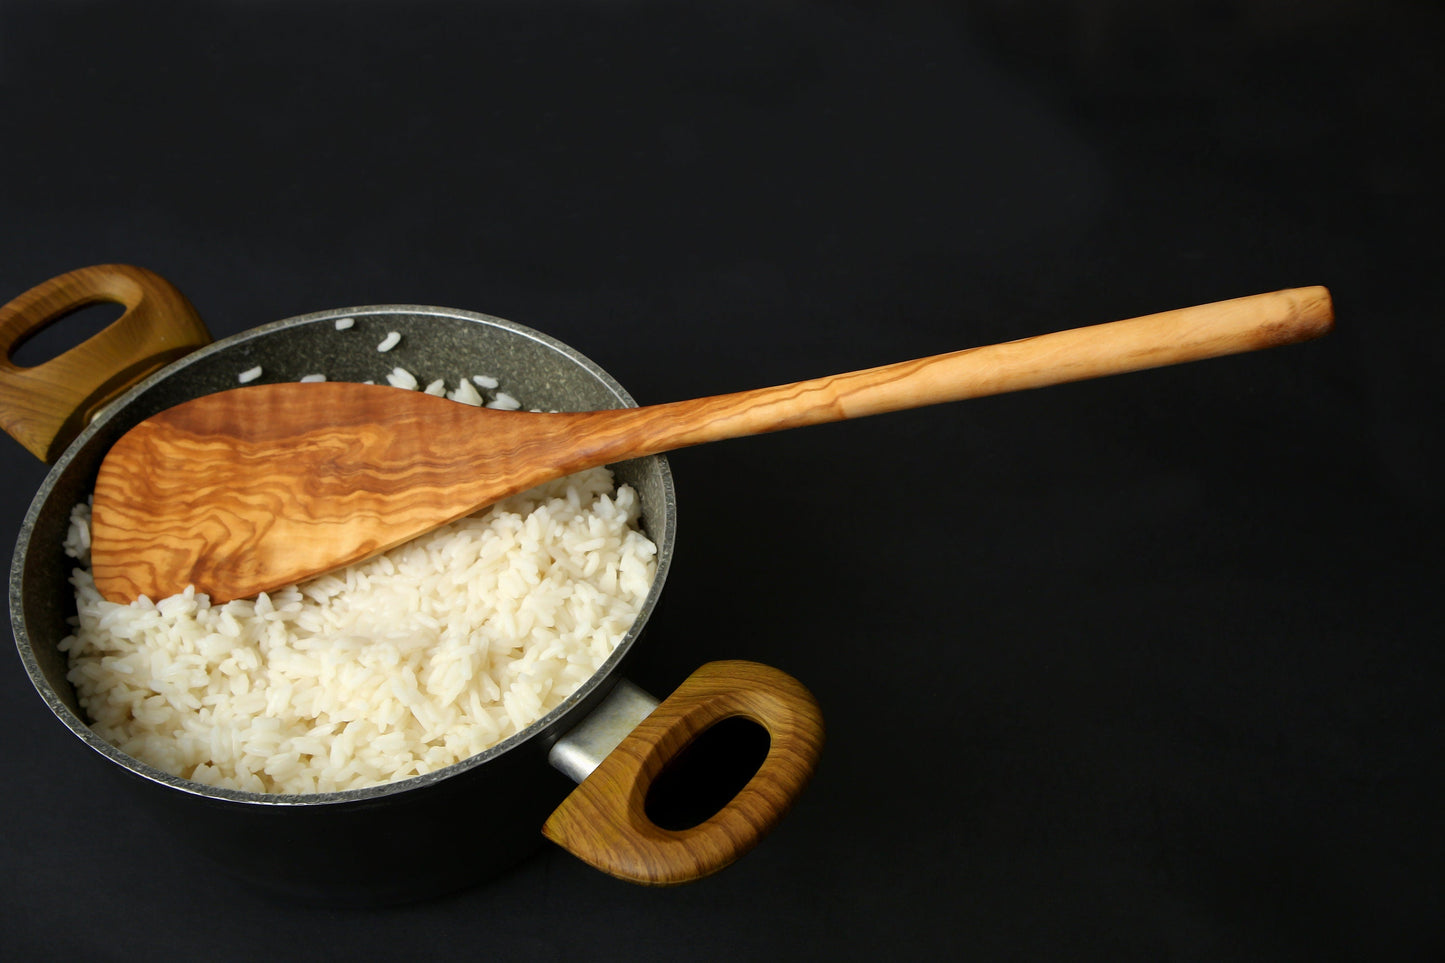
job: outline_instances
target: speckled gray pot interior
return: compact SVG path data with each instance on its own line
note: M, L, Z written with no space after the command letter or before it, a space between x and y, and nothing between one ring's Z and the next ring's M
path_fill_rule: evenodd
M445 890L513 860L538 840L541 821L566 791L544 761L547 749L610 690L656 603L668 570L674 535L675 502L671 474L662 456L613 465L619 481L638 490L644 528L659 547L657 576L642 615L602 669L561 706L518 735L478 756L431 774L372 789L304 796L271 796L213 788L170 776L133 759L96 737L82 717L58 643L70 630L66 620L75 613L68 573L74 565L61 551L71 507L88 497L102 457L116 438L145 417L195 396L236 387L239 373L260 365L260 382L295 381L316 372L334 381L377 381L399 365L424 384L441 377L453 389L461 378L490 374L527 409L582 410L631 406L635 403L615 380L572 348L522 325L471 312L432 307L388 305L339 309L278 321L214 343L150 376L109 407L71 446L51 470L25 518L16 547L10 582L11 615L22 660L43 700L83 743L142 784L206 848L224 853L238 874L321 900L337 892L384 902ZM452 843L453 857L440 867L411 859L415 846L375 855L370 871L331 849L348 846L347 833L385 832L390 822L448 821L487 815L520 822L506 832L528 835L528 846L497 845L471 852ZM274 871L272 847L312 860L319 872ZM488 814L482 796L500 793L517 803ZM376 348L392 330L402 341L386 354ZM338 318L354 318L351 328L337 330Z

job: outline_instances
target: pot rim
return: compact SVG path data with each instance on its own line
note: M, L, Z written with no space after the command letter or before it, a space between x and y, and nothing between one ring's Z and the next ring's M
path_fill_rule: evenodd
M652 456L661 475L664 515L668 520L660 536L648 533L657 545L657 565L652 585L636 620L606 660L565 700L521 731L472 756L432 772L371 787L305 794L272 794L212 786L169 774L133 757L98 736L87 723L60 699L37 662L23 608L24 565L34 528L48 505L56 481L109 421L151 387L212 356L259 337L302 326L356 316L413 315L460 319L503 329L563 355L593 375L624 403L618 407L637 406L637 402L609 373L572 346L528 326L479 312L437 306L406 304L376 304L329 309L288 317L239 332L192 351L139 381L99 412L49 469L22 522L12 557L9 598L12 629L22 662L33 685L54 714L88 746L116 764L149 781L194 796L230 803L272 807L307 807L363 803L435 786L482 766L538 738L547 738L563 719L606 694L615 683L617 672L654 610L668 572L675 540L676 500L673 476L665 455Z

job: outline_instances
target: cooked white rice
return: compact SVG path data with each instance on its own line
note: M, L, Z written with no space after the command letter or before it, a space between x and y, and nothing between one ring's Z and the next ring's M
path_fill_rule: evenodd
M516 410L521 407L520 403L517 399L506 393L498 391L494 396L494 400L486 405L486 407L502 410Z
M417 389L419 382L415 375L403 368L396 366L386 377L387 383L394 387L409 389Z
M483 398L469 380L461 379L456 390L447 392L445 396L449 399L455 401L473 406L479 406L483 404Z
M277 592L216 606L191 590L156 603L143 598L126 606L105 601L96 591L89 569L89 509L77 507L65 548L82 563L73 573L78 609L74 633L59 644L70 660L69 678L96 733L125 752L168 773L208 784L266 793L310 793L366 787L426 773L474 755L531 724L574 692L612 652L638 616L654 576L656 546L637 529L639 505L631 487L614 488L610 471L595 469L543 485L363 563Z

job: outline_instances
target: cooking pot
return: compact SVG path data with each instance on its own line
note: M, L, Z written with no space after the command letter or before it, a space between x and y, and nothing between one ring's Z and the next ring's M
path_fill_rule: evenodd
M705 664L659 705L622 675L662 591L673 553L676 513L673 479L663 456L613 465L617 480L637 489L643 528L658 547L656 576L639 618L602 667L556 709L491 749L435 772L372 788L305 795L273 795L211 787L160 771L102 741L86 724L58 647L76 610L63 545L71 509L88 496L105 453L122 433L152 414L196 396L237 386L239 373L260 366L262 381L294 381L315 372L334 380L378 380L395 365L429 378L491 374L529 407L576 411L636 404L613 378L574 349L522 325L468 311L409 305L355 307L296 316L214 342L189 302L163 278L136 266L100 265L64 274L27 291L0 311L0 422L29 451L53 465L23 520L10 573L10 611L19 655L37 691L59 721L161 814L165 822L229 872L292 897L335 904L394 902L442 893L499 872L532 852L546 836L604 872L636 882L667 885L703 877L731 863L777 823L809 780L822 744L822 721L816 702L800 683L778 670L745 661ZM768 731L768 753L744 787L714 815L688 828L660 828L645 807L651 783L711 725L733 716L750 719ZM98 301L123 304L126 312L106 329L49 362L25 369L12 363L11 352L27 337L68 313ZM402 340L390 354L378 354L378 343L394 330ZM350 331L337 330L342 318L354 319ZM553 768L578 781L573 789Z

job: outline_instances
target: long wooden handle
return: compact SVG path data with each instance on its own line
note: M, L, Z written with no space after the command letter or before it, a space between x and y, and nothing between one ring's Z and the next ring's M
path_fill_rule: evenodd
M825 731L819 706L805 687L782 671L752 662L726 661L704 664L637 726L555 810L543 826L543 834L591 865L621 879L652 885L671 885L701 878L726 867L754 846L781 819L809 781L821 751ZM769 731L770 746L764 761L745 787L718 813L688 830L666 830L655 825L644 812L647 793L657 775L702 732L722 719L740 716L752 719Z
M1328 289L1318 286L1282 290L1084 327L791 384L636 409L621 417L608 413L618 450L633 454L653 454L702 443L1106 376L1301 342L1321 336L1333 327L1332 301Z
M0 308L0 426L42 461L53 462L103 405L165 364L211 342L210 334L190 303L168 282L152 272L131 265L107 264L78 269L45 281ZM25 367L14 364L11 355L15 348L37 332L84 306L104 302L120 303L127 308L121 317L92 337L40 365Z

